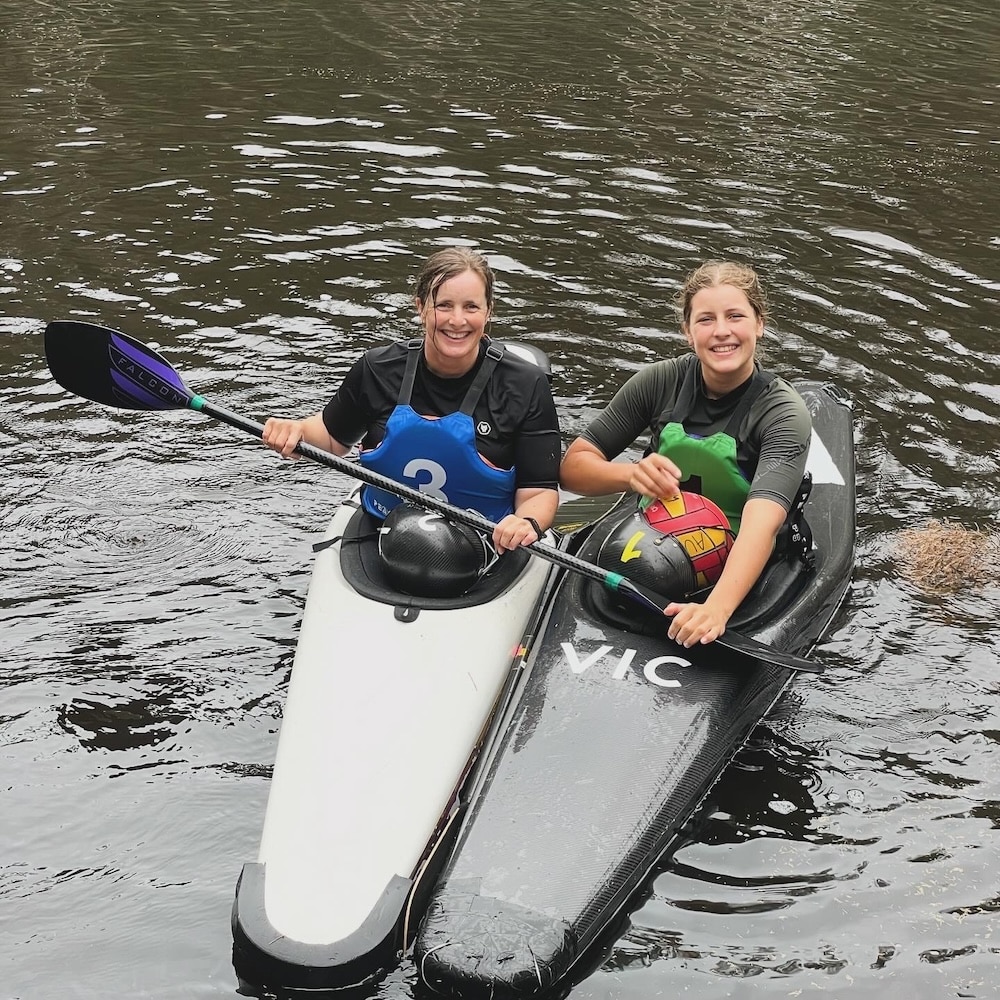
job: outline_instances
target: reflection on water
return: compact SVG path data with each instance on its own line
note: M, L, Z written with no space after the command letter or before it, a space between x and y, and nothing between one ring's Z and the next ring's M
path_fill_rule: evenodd
M0 439L4 456L0 607L5 659L0 740L5 760L0 936L10 996L233 996L227 917L240 864L254 857L314 538L350 483L330 471L279 461L233 431L191 414L127 415L68 398L47 378L38 334L47 319L77 316L125 330L163 351L195 389L248 417L315 411L363 347L410 333L413 267L432 246L473 242L490 252L501 283L496 333L535 342L549 352L567 442L633 369L682 346L670 302L686 270L706 256L746 256L759 265L772 296L768 362L791 377L832 379L855 397L860 488L858 570L849 602L819 652L827 673L800 681L724 777L609 947L608 962L573 989L573 998L735 995L743 977L762 995L851 990L859 996L996 996L994 837L998 825L996 587L926 594L903 581L893 548L900 529L930 516L988 525L1000 506L998 302L996 17L939 0L908 5L645 2L488 5L446 2L240 5L175 1L153 9L119 0L26 6L0 0L0 118L7 138L0 160ZM414 996L414 969L404 962L376 991L385 998Z

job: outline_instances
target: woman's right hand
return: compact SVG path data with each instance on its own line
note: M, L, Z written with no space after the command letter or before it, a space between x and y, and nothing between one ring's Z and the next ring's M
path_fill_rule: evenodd
M299 455L295 453L295 448L304 437L305 432L304 427L305 421L293 419L271 417L265 422L262 437L264 444L268 447L280 453L284 459L299 459Z
M681 470L668 458L657 453L651 453L632 466L629 487L633 492L647 496L655 500L661 498L670 498L676 496L680 491Z

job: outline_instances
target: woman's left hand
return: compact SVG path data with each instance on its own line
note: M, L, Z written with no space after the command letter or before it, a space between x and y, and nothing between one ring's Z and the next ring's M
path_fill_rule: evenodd
M538 540L539 536L531 522L515 514L508 514L495 527L492 537L493 542L499 554L533 542Z
M667 631L668 637L684 647L690 647L699 643L708 643L722 635L725 631L729 615L714 607L708 601L704 604L671 602L664 610L664 614L672 618Z

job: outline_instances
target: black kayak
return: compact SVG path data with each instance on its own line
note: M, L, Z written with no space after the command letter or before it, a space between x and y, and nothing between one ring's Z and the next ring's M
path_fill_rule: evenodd
M572 573L565 577L542 624L517 695L484 761L470 807L416 937L414 955L421 981L440 995L497 1000L543 994L560 989L641 885L727 765L791 680L793 671L715 643L689 651L667 640L664 618L636 609L593 581ZM803 509L813 543L790 545L787 556L774 560L731 621L730 628L787 653L805 655L821 637L847 592L853 567L855 500L853 432L849 400L834 387L809 381L795 384L811 412L814 431L808 467L813 486ZM594 560L607 534L632 512L618 509L590 529L578 556Z

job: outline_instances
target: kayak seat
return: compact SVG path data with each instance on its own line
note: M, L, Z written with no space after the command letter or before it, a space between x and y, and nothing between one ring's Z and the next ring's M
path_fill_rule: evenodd
M361 507L352 516L339 543L341 571L346 581L360 594L368 599L402 608L427 609L448 609L475 606L494 600L515 582L529 561L530 553L524 549L508 552L499 558L491 570L478 580L467 593L454 597L424 597L407 594L393 587L386 578L383 561L378 550L378 530L380 522Z

